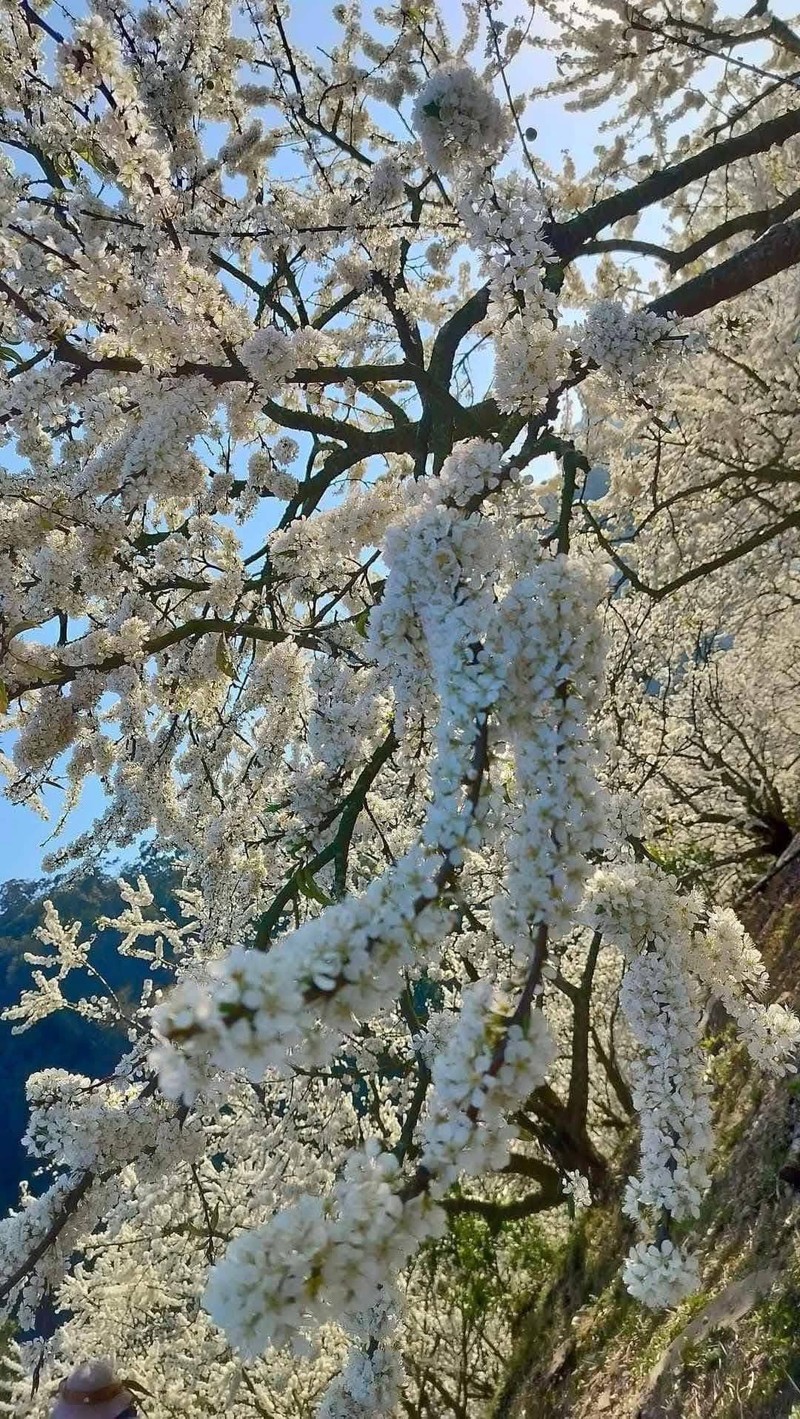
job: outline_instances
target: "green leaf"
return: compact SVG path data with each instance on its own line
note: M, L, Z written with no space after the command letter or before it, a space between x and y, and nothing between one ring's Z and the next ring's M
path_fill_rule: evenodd
M7 713L9 705L9 697L7 688L4 682L0 681L0 714L4 714Z
M230 652L225 636L221 635L218 641L215 656L215 663L217 668L227 675L229 679L234 680L236 675L235 667Z
M62 177L66 176L74 181L78 177L78 172L75 163L69 155L62 155L53 159L53 168L56 174Z
M359 635L366 637L368 633L368 628L370 612L370 608L365 608L355 616L353 623L354 627Z
M295 874L295 884L300 894L324 906L330 905L333 900L319 885L308 869L304 867Z
M439 121L441 118L440 105L438 100L431 100L430 102L423 106L423 112L426 116L435 118Z
M22 363L22 357L15 351L5 345L0 345L0 360Z
M115 169L94 144L88 147L74 149L78 156L97 172L101 177L115 177Z

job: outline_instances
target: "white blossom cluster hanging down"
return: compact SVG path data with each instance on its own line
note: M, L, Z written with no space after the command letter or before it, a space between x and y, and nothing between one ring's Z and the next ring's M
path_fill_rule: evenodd
M292 1208L276 1214L263 1228L242 1234L230 1246L224 1258L212 1272L203 1301L210 1313L242 1351L256 1356L268 1346L291 1342L305 1328L328 1318L337 1319L367 1311L376 1304L386 1277L398 1273L414 1247L444 1224L442 1214L423 1195L404 1205L392 1186L397 1170L396 1159L375 1149L353 1156L328 1199L304 1197Z
M379 1224L370 1216L372 1195L358 1158L344 1174L331 1207L312 1197L234 1242L209 1282L208 1309L241 1348L257 1351L330 1313L370 1307L378 1279L400 1266L418 1242L442 1227L442 1215L432 1199L460 1176L502 1166L513 1134L507 1118L545 1078L552 1053L546 1023L534 1004L551 931L557 933L588 869L587 853L603 842L584 730L601 677L597 578L563 558L542 562L540 578L519 578L501 595L509 567L501 509L480 509L502 483L497 449L487 443L460 445L424 494L414 487L411 512L387 540L388 584L372 630L378 661L391 666L398 701L410 721L426 682L434 687L438 719L430 777L430 801L419 846L357 898L329 906L318 918L275 942L268 953L237 949L215 966L210 989L193 981L178 989L153 1017L166 1042L152 1057L167 1093L192 1097L202 1086L178 1061L195 1054L226 1070L244 1069L256 1082L269 1070L320 1063L340 1051L354 1014L364 1019L398 990L403 969L423 967L455 922L442 897L469 854L481 848L481 792L497 734L521 734L532 721L543 735L549 768L538 784L538 814L529 813L530 766L517 763L516 803L506 817L511 851L497 913L514 947L508 961L522 989L518 1003L493 1000L490 984L465 993L460 1016L433 1067L433 1092L421 1138L420 1170L404 1182L393 1155L374 1152L369 1173L382 1198ZM336 1268L351 1276L342 1248L352 1255L352 1292L335 1293ZM267 1257L291 1256L290 1272L270 1273ZM361 1237L354 1222L360 1208L369 1226ZM389 1252L377 1249L375 1224Z
M355 1337L362 1336L362 1345L354 1343L340 1372L336 1375L323 1396L318 1413L320 1419L363 1419L375 1414L390 1414L401 1401L404 1375L401 1359L391 1342L397 1322L397 1309L391 1298L391 1291L385 1286L380 1289L376 1303L366 1312L358 1313L348 1321Z
M620 1000L640 1053L634 1068L633 1097L641 1123L641 1172L628 1183L624 1209L633 1219L680 1220L697 1216L709 1179L707 1167L712 1148L711 1109L702 1042L702 1016L708 999L719 998L736 1022L749 1053L762 1068L780 1077L792 1069L800 1039L800 1021L782 1005L763 1006L758 997L766 981L759 955L731 910L705 913L697 896L678 897L666 875L644 862L617 872L603 868L591 882L586 904L594 925L623 952L627 962ZM653 1306L675 1304L697 1287L697 1263L666 1235L655 1241L636 1244L625 1267L626 1284L633 1294Z
M482 981L464 990L461 1015L447 1042L435 1060L432 1073L433 1092L428 1115L422 1130L422 1166L435 1178L435 1191L444 1191L463 1174L475 1176L505 1166L515 1131L506 1121L546 1077L554 1051L542 1013L535 1010L525 1024L507 1022L513 1013L506 1002L492 999L491 987ZM496 1068L496 1051L503 1061Z
M54 1011L120 1033L120 1062L106 1079L45 1068L29 1078L26 1147L36 1174L0 1227L0 1308L18 1324L12 1404L40 1419L75 1359L106 1353L173 1419L395 1419L435 1390L447 1415L479 1419L509 1347L512 1309L504 1292L460 1333L463 1221L492 1238L494 1276L541 1285L507 1238L552 1209L609 1201L620 1140L639 1118L641 1163L621 1202L639 1229L624 1281L646 1305L674 1306L698 1283L698 1265L677 1237L707 1189L713 1132L701 1026L710 1000L720 1000L759 1068L780 1078L797 1058L799 1021L776 1003L716 861L742 872L797 831L796 558L796 236L784 209L800 122L783 86L731 65L727 19L654 4L641 16L554 0L507 24L494 3L466 4L455 35L436 1L379 7L370 26L353 3L93 0L77 16L31 1L0 7L0 492L0 764L14 810L45 813L60 789L64 823L92 781L104 792L96 823L65 847L58 818L46 870L156 852L178 885L167 908L146 873L120 883L121 907L87 928L45 905L27 980L4 1018L27 1042ZM534 129L556 96L581 111L614 100L589 164L547 162ZM711 142L696 102L707 60L686 58L702 19L722 127ZM97 962L109 938L145 982L140 996L113 989ZM532 102L519 89L533 48L554 70ZM758 32L778 71L794 60L777 33ZM656 161L640 144L651 114ZM314 52L300 42L314 10Z

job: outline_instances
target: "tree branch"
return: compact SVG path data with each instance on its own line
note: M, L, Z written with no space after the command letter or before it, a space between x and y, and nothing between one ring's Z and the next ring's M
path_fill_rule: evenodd
M662 315L673 313L680 317L691 317L737 296L798 263L800 259L800 219L777 224L757 241L716 266L649 303L648 309Z
M779 145L800 133L800 107L757 125L744 133L708 147L686 159L666 167L635 184L631 188L601 200L586 211L567 221L546 226L545 235L563 264L568 264L579 255L584 244L598 236L603 229L639 212L645 208L661 201L721 168Z

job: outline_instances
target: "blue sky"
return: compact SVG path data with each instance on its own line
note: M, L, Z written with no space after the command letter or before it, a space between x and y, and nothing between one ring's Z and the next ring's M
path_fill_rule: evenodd
M41 876L43 855L86 831L103 807L103 793L94 781L86 787L79 803L70 816L66 828L55 841L48 842L57 824L61 803L61 795L55 789L45 796L51 815L47 823L30 809L12 805L0 797L0 881L13 877ZM591 161L591 149L596 139L598 116L589 114L575 115L565 113L560 105L551 102L532 108L524 120L537 128L537 138L533 148L549 163L558 166L563 149L569 149L580 166ZM292 30L308 48L308 31L313 28L315 43L325 50L340 31L330 17L333 0L295 0L292 10ZM525 62L530 66L528 73L520 76L520 86L530 87L543 81L546 59L533 53ZM443 9L448 20L457 31L462 13L461 0L443 0ZM510 21L520 9L518 0L507 0L500 13ZM49 12L50 21L59 26L61 6L55 3ZM86 9L79 3L68 6L73 15Z

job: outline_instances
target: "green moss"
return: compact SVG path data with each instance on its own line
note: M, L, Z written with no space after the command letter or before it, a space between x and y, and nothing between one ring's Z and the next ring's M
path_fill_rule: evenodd
M727 1360L730 1340L730 1336L721 1331L713 1331L700 1340L687 1344L682 1355L682 1369L687 1379L706 1374L719 1368Z
M779 942L782 948L793 948L796 942L800 920L800 909L796 901L790 901L783 904L778 910L770 923L771 929L770 934L774 941Z
M644 1313L651 1316L651 1332L647 1341L636 1356L632 1366L633 1373L640 1379L647 1376L667 1349L686 1327L692 1318L707 1305L709 1298L707 1293L701 1291L686 1299L680 1306L665 1316L660 1313Z
M776 1298L763 1303L753 1315L762 1335L762 1346L766 1356L766 1368L759 1385L760 1397L765 1398L783 1386L788 1379L795 1386L800 1384L800 1285L795 1285Z

